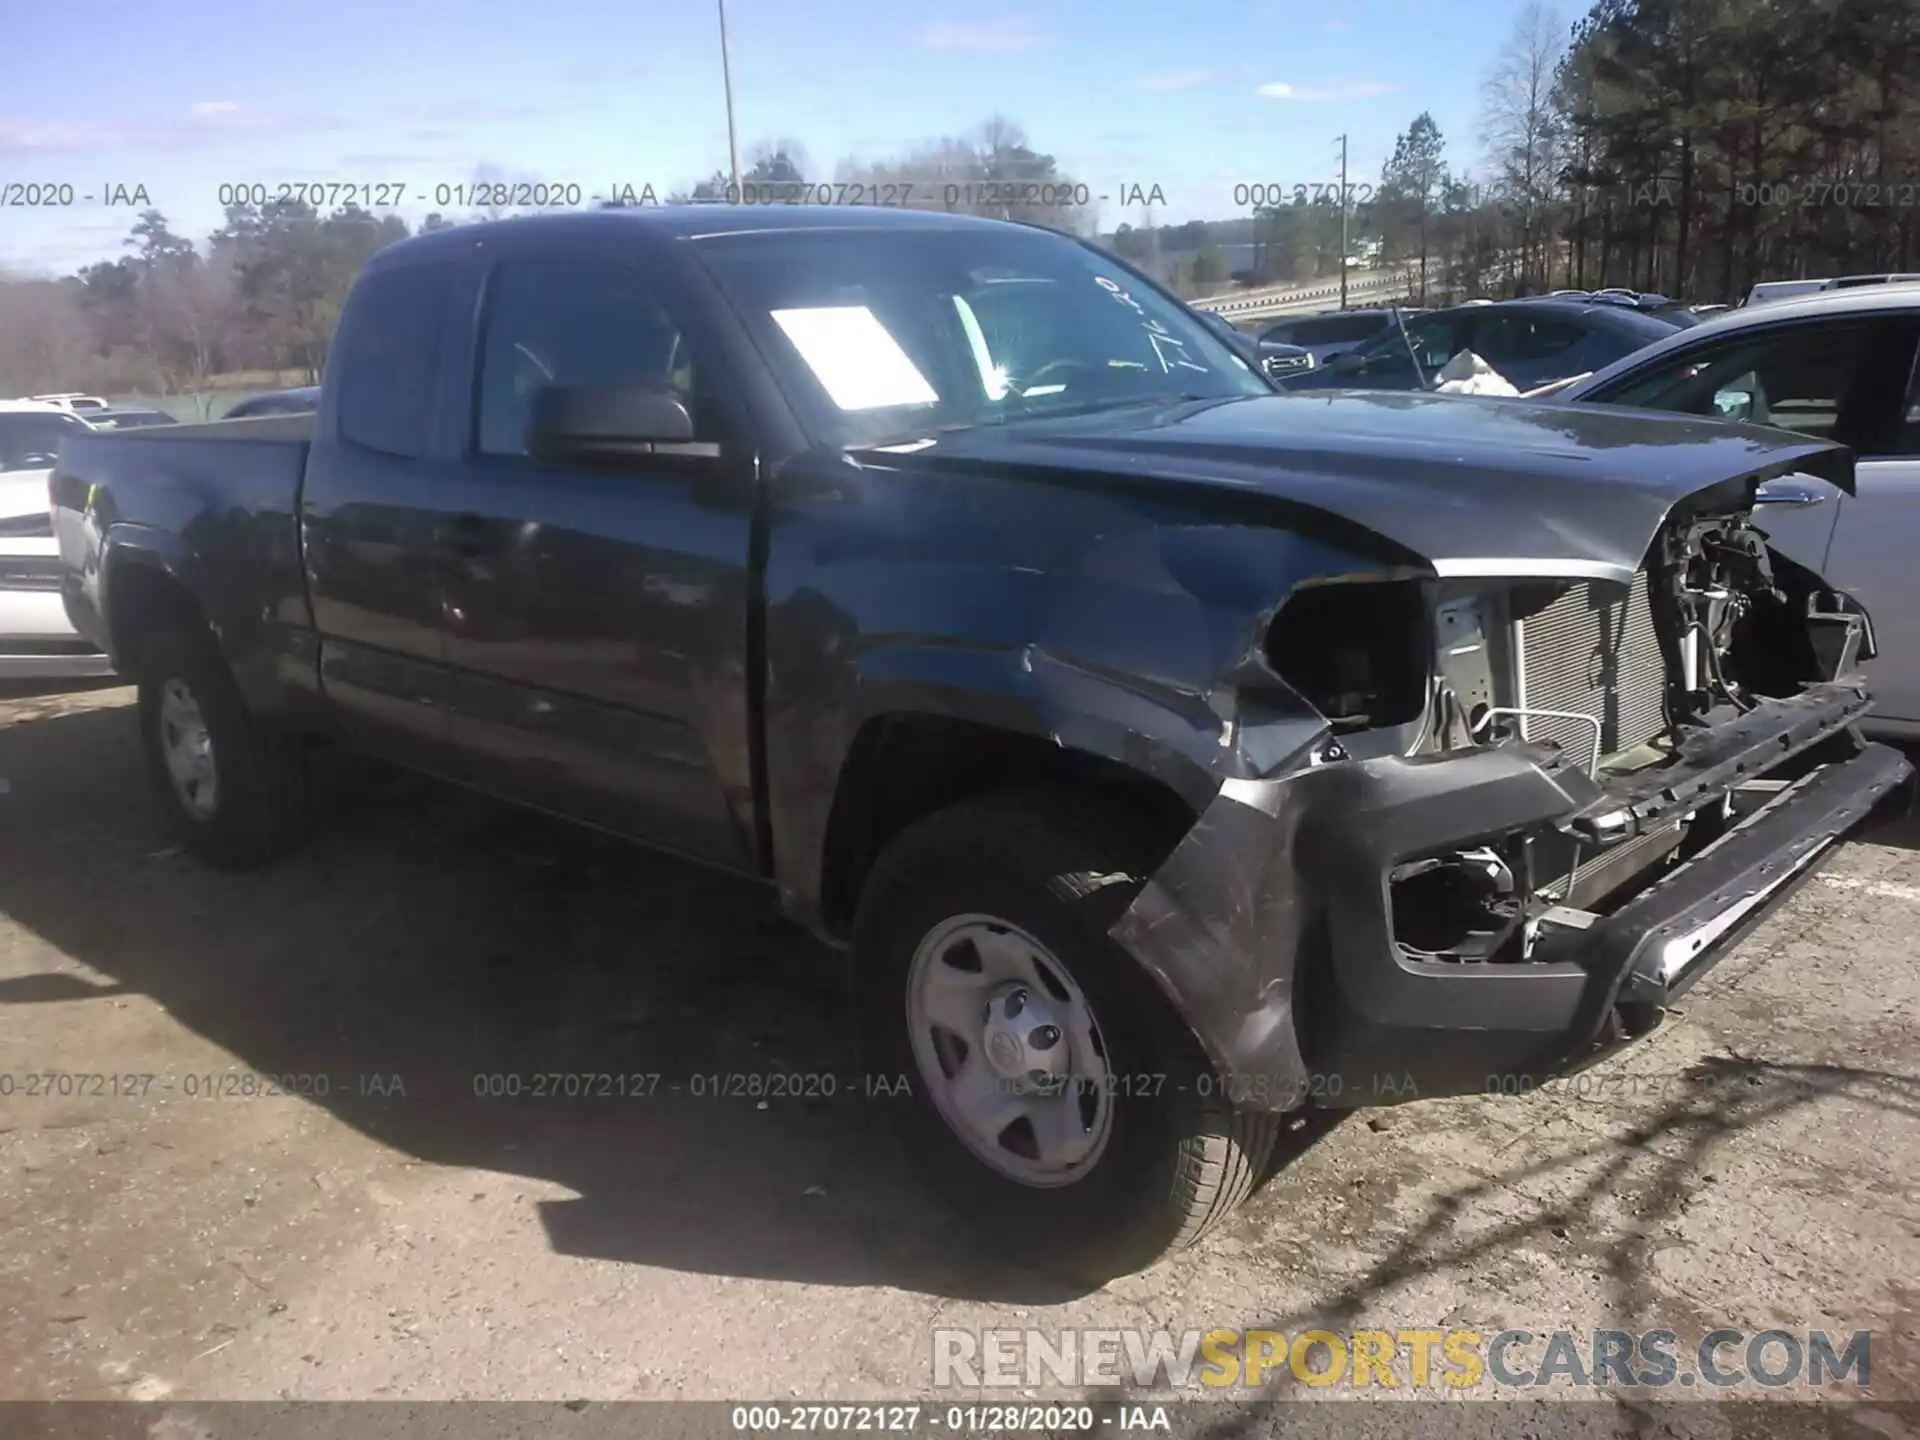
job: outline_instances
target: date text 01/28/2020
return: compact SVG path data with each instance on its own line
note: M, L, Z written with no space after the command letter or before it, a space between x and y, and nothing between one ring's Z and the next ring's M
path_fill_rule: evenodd
M1249 1104L1284 1110L1320 1100L1333 1101L1348 1091L1347 1078L1339 1074L1312 1074L1294 1083L1263 1073L1217 1073L1205 1069L1177 1083L1162 1071L1067 1079L1058 1088L1064 1092L1150 1099L1165 1094L1192 1092L1204 1099L1218 1098L1237 1105ZM1378 1074L1371 1076L1371 1098L1418 1099L1418 1085L1411 1075ZM1025 1093L1029 1081L1015 1077L996 1079L996 1086L1004 1093Z
M482 1099L589 1100L675 1098L766 1101L779 1099L824 1100L843 1098L875 1100L906 1097L911 1089L904 1074L871 1074L844 1076L831 1072L697 1072L668 1082L661 1072L475 1072L470 1079L472 1095Z

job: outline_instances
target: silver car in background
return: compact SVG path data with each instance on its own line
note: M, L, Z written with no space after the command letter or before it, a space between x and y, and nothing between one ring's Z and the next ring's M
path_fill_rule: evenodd
M72 410L42 400L0 401L0 680L78 678L111 674L107 657L78 635L68 617L60 591L59 549L52 523L49 482L62 440L72 435L91 433L92 427Z
M1760 523L1781 553L1815 570L1859 600L1872 615L1879 655L1865 667L1876 701L1869 729L1900 738L1920 738L1920 283L1899 282L1843 288L1770 301L1715 316L1572 384L1554 398L1733 419L1845 442L1858 454L1857 493L1849 498L1823 481L1795 476L1762 487Z

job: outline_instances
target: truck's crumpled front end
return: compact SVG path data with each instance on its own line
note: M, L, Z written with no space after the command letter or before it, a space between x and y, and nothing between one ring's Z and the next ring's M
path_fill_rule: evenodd
M1857 663L1873 654L1870 621L1850 602L1769 550L1742 503L1672 517L1632 580L1480 574L1360 577L1298 589L1268 631L1267 662L1329 722L1306 750L1262 777L1230 780L1112 932L1174 995L1240 1103L1260 1109L1369 1105L1463 1093L1513 1093L1585 1064L1656 1026L1665 1008L1812 872L1819 857L1891 795L1909 790L1913 768L1898 751L1862 740L1855 726L1871 703Z

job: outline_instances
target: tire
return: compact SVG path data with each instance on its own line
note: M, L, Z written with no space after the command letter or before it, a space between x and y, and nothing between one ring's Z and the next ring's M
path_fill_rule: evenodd
M1250 1195L1280 1132L1284 1117L1236 1110L1222 1100L1220 1079L1158 983L1106 933L1139 892L1155 850L1122 819L1045 793L998 796L956 805L912 825L881 854L862 892L854 925L856 1004L869 1074L907 1079L911 1118L899 1135L931 1184L962 1214L983 1224L996 1253L1093 1285L1142 1268L1201 1239ZM965 972L972 938L1022 951L1033 940L1044 949L1042 981L1055 991L1042 1000L1060 1014L1080 1013L1057 1002L1077 991L1091 1011L1093 1042L1078 1049L1104 1058L1105 1079L1086 1088L1111 1095L1104 1121L1081 1109L1064 1154L1097 1128L1104 1137L1083 1163L1038 1179L1007 1174L1009 1149L1040 1151L1036 1126L1016 1121L981 1153L981 1125L971 1141L934 1095L929 1063L944 1074L955 1053L949 1041L916 1048L909 996L918 987L916 962L931 970L938 945L955 934ZM995 1052L990 1026L977 1039L983 1061ZM964 989L955 1013L971 1015L975 990ZM983 935L970 917L985 917L1006 931ZM953 1080L941 1083L942 1095L963 1087ZM1095 886L1061 877L1099 877ZM1017 1084L996 1071L996 1085Z
M255 868L289 851L304 837L308 810L305 756L298 740L265 727L246 705L225 662L204 627L183 620L160 629L145 646L139 670L139 713L150 784L171 831L186 850L211 867L233 870ZM167 757L181 753L174 740L189 733L195 714L207 740L202 768L211 778L211 786L178 783Z

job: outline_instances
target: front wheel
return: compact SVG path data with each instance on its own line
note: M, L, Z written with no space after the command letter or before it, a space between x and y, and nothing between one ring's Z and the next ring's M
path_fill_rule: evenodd
M1279 1117L1234 1111L1192 1034L1153 979L1106 932L1140 890L1152 850L1106 816L1081 812L1051 795L1028 795L965 803L917 823L882 854L862 894L854 936L864 1043L873 1069L908 1077L914 1115L905 1137L936 1187L986 1230L999 1251L1082 1280L1101 1281L1136 1270L1199 1239L1244 1201L1274 1145Z

